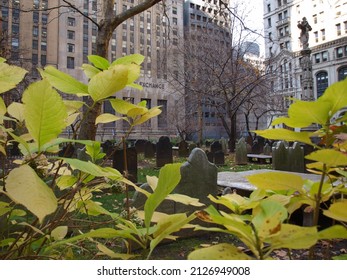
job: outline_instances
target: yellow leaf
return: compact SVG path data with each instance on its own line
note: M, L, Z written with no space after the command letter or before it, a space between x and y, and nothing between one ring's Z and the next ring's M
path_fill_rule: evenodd
M190 197L190 196L185 195L181 194L169 194L166 198L166 199L181 203L185 205L190 205L198 207L204 206L205 204L199 202L199 199Z
M0 113L1 115L5 115L7 111L6 105L3 99L2 98L1 96L0 99Z
M55 240L60 240L64 239L68 231L68 227L66 226L58 226L57 228L53 229L51 233L51 237Z
M95 124L104 123L108 123L119 120L124 119L126 118L122 117L119 117L112 114L106 113L99 115L96 119Z
M239 250L238 248L233 245L226 243L222 243L206 248L198 249L194 251L188 255L188 260L252 260L252 258Z
M304 143L311 145L313 145L313 144L310 138L313 134L314 133L308 132L297 132L286 129L284 129L278 128L280 129L276 129L258 130L252 132L254 132L258 135L268 139L277 140L296 141Z
M154 176L148 176L147 174L146 178L147 182L153 191L156 189L158 182L158 177Z
M344 200L336 202L332 204L331 204L328 210L323 210L323 213L324 215L336 220L344 222L347 222L347 200Z
M9 114L20 122L24 122L24 107L22 103L20 103L14 102L10 104L7 109Z
M263 173L246 176L249 182L254 185L258 188L268 190L296 190L300 191L302 189L304 182L303 178L301 176L284 172L265 172Z
M313 152L310 154L306 156L306 158L313 161L320 162L326 164L327 168L347 165L347 155L341 152L329 149L325 149L327 150L320 150Z
M35 215L39 218L40 222L48 215L52 213L56 210L57 206L57 199L54 194L52 190L41 180L32 168L27 165L23 165L18 168L13 169L9 174L6 180L6 192L11 199L20 204L24 206Z

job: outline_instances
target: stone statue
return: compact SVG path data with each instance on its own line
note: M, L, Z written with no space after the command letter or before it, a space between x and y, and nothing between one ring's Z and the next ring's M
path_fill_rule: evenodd
M303 17L302 21L301 22L299 21L297 26L301 29L300 38L301 43L303 47L303 49L308 49L309 43L309 31L313 30L307 21L306 17Z

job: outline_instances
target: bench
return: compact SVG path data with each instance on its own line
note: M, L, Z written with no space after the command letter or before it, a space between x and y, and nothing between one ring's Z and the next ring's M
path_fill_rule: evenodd
M248 161L250 162L254 162L262 164L271 164L272 162L272 157L271 155L257 154L247 154Z

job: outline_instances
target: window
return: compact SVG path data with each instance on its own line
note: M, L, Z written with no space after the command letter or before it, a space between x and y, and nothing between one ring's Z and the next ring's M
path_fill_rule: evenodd
M41 30L41 36L45 38L47 37L47 28L46 27L42 27Z
M273 26L271 24L271 18L268 18L268 27L269 27Z
M318 73L317 73L316 77L317 91L317 98L318 98L323 95L324 92L328 86L328 76L327 72L323 71Z
M325 29L322 29L321 32L322 37L322 41L325 41Z
M267 4L267 11L270 12L271 12L271 5L269 4Z
M339 58L343 57L343 47L338 47L336 50L336 57Z
M36 37L38 36L39 30L37 26L33 26L33 36Z
M43 41L41 41L41 50L43 51L47 51L47 42Z
M340 36L341 34L341 24L339 23L340 24L336 24L336 28L337 36Z
M67 57L67 68L70 69L74 69L75 67L75 58L73 57Z
M12 50L18 50L19 48L19 39L17 38L12 37L12 43L11 41Z
M70 43L68 43L67 46L67 51L69 52L73 52L71 53L75 52L75 45Z
M159 100L161 99L157 100L157 105L162 107L160 108L162 111L160 115L158 115L158 127L161 128L166 128L167 126L167 100Z
M45 66L47 64L46 59L46 55L41 55L41 66Z
M42 14L41 20L42 22L42 24L46 25L48 22L48 16L46 14Z
M317 24L317 15L315 15L317 14L313 15L313 23L316 24Z
M38 40L33 40L32 43L32 48L35 50L39 49L38 48Z
M316 31L314 32L315 42L318 42L319 40L318 35L318 31Z
M314 55L315 63L320 63L320 58L321 56L319 52L318 54L316 54Z
M177 15L177 7L173 7L172 9L172 13L176 15Z
M67 30L67 35L68 39L74 40L75 38L75 31L69 30Z
M177 25L178 24L177 20L178 19L174 17L172 18L173 22L173 25Z
M347 66L344 66L338 70L338 81L342 81L343 80L347 77Z
M76 21L75 18L70 17L69 16L67 20L68 26L75 26L76 25Z
M17 23L12 23L12 34L17 35L19 32L19 24Z
M33 19L34 23L38 23L39 21L39 12L35 11L33 13Z
M35 65L39 64L38 63L38 54L32 54L32 63Z
M322 53L322 60L323 62L328 61L328 53L329 52L325 51L323 52Z

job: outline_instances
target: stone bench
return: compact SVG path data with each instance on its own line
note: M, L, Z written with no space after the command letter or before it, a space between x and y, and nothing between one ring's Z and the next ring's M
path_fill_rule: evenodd
M272 162L272 157L271 155L257 154L247 154L248 161L251 162L256 162L262 164L271 164Z

